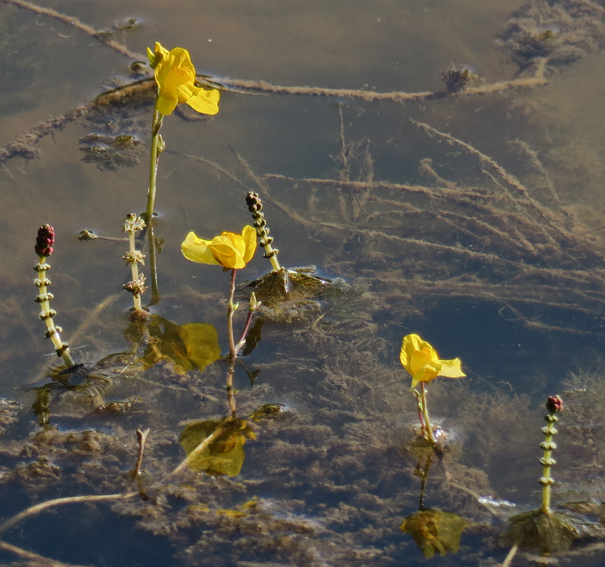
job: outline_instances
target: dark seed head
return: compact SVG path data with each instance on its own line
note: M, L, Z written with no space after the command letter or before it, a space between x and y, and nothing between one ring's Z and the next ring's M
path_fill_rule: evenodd
M552 413L560 412L564 408L563 400L557 395L555 396L549 396L546 403L546 407L549 412Z
M47 224L39 228L37 237L36 241L35 252L40 256L50 256L53 252L53 247L55 240L55 232L53 227Z

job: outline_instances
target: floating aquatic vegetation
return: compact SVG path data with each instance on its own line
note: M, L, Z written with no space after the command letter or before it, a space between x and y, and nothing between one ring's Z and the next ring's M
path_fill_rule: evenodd
M522 4L510 17L499 37L498 44L509 52L516 63L523 68L535 63L539 59L544 59L549 66L567 64L605 47L605 26L603 22L603 8L599 3L585 0L566 0L554 3L542 0L537 2L529 1Z
M121 134L114 136L109 136L104 134L94 133L85 136L80 139L80 149L84 154L83 161L87 163L93 163L101 170L117 171L121 167L133 167L137 165L145 152L143 142L130 134Z
M269 236L270 231L268 227L262 211L263 205L258 193L250 191L246 197L246 202L254 220L254 227L259 240L259 245L265 252L263 257L269 259L273 269L264 276L248 284L248 286L254 289L257 296L262 302L269 306L273 306L282 301L288 301L294 299L318 295L331 280L316 276L314 267L304 268L288 269L281 266L277 258L279 250L272 247L273 237Z
M459 65L457 66L453 64L446 71L441 71L439 75L444 83L448 93L454 93L459 92L479 78L467 65Z
M558 433L554 425L558 420L556 414L563 409L563 402L559 396L551 396L547 399L546 406L549 414L544 417L548 424L543 429L545 440L539 445L543 450L543 456L540 460L543 467L543 473L539 480L542 487L542 503L539 509L515 515L509 520L511 525L502 537L507 542L520 548L530 548L537 549L544 553L549 553L566 551L574 541L591 537L603 536L603 528L597 524L589 521L583 517L565 510L561 511L552 511L551 506L551 487L554 481L551 475L551 468L556 462L552 457L552 451L557 447L553 440L553 436Z

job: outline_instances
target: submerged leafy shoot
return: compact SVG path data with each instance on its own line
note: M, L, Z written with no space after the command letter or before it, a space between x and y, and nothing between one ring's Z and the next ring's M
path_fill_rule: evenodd
M605 533L602 525L591 522L586 519L568 512L546 512L542 509L525 512L514 516L510 519L511 525L502 537L507 544L514 545L524 549L537 549L543 553L566 552L574 541L594 537L603 537Z

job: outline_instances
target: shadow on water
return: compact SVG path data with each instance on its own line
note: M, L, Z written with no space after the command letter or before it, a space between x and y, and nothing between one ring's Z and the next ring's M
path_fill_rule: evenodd
M1 561L56 565L370 565L513 565L554 549L561 564L602 560L603 377L601 373L605 295L601 123L591 70L600 68L605 38L605 5L587 0L545 4L509 2L494 6L378 3L295 3L287 9L272 0L245 6L239 0L206 7L132 4L144 19L132 18L119 3L82 7L66 3L53 10L7 0L0 5L4 44L0 78L8 87L0 105L3 221L0 225L3 303L0 307L0 486L4 492L0 536ZM139 53L156 41L189 48L194 61L222 70L201 78L223 89L218 116L199 116L182 104L161 126L166 148L159 159L156 219L131 243L120 229L124 216L145 211L150 130L155 84ZM241 226L253 223L264 250L237 272L235 327L239 333L250 316L237 358L226 329L230 272L186 260L179 247L190 230L205 240L227 229L244 238ZM555 523L536 510L545 492L536 481L544 421L544 398L559 392L566 404L559 418L552 519L565 519L565 544L549 548ZM420 383L415 394L398 359L403 336L416 333L431 341L436 365L460 356L464 373ZM49 312L46 277L52 279L52 305L71 347L62 367L45 357L38 311ZM33 307L34 231L51 223L57 238L47 266L37 265L40 307ZM153 286L153 305L133 318L123 285ZM141 267L145 283L122 263L139 249L158 252ZM518 530L510 541L502 538L511 517ZM436 440L427 439L428 403ZM504 559L514 544L522 555Z

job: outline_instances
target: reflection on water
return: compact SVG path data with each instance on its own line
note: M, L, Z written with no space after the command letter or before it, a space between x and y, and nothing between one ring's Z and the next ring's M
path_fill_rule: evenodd
M461 565L500 564L508 552L500 537L506 517L532 518L535 510L543 394L560 393L567 403L560 417L553 506L593 527L602 519L603 377L598 371L603 334L604 279L602 118L594 86L600 74L604 5L586 0L547 5L518 1L478 7L477 3L291 2L229 0L210 7L184 2L178 12L166 5L103 3L103 9L66 2L54 7L79 23L68 27L56 16L2 4L0 135L3 215L0 405L3 540L68 564L257 565L419 565L435 554ZM153 84L111 41L139 54L156 42L190 49L199 71L225 77L220 114L211 118L176 112L161 128L167 150L160 156L154 233L159 297L148 319L130 320L122 218L145 210ZM239 273L235 325L243 327L252 288L261 300L238 365L229 366L226 321L229 273L185 260L179 246L189 231L212 236L263 220L249 212L248 193L258 193L279 253L279 271L259 254ZM461 356L466 380L430 384L431 422L445 434L447 445L431 463L417 437L418 404L397 358L402 338L414 332L428 339L445 359ZM78 368L54 370L34 301L35 231L47 222L56 230L52 263L52 302ZM105 501L90 507L71 499L25 518L12 518L33 503L88 494ZM116 521L131 542L123 554L114 554ZM589 540L568 552L602 558ZM2 560L28 559L0 543ZM78 242L83 229L104 237ZM600 530L582 532L582 539L600 539ZM397 92L377 103L374 93ZM103 31L95 39L84 23Z

